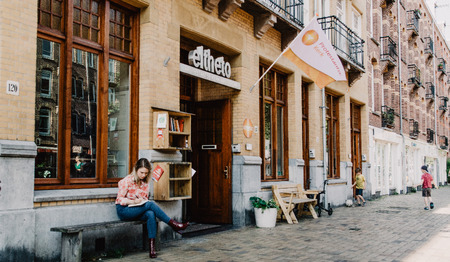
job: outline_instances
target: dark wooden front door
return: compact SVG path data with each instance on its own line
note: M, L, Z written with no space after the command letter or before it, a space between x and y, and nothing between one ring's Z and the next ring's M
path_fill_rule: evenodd
M308 102L309 102L308 97L308 83L304 82L302 82L302 135L303 133L302 140L303 149L304 169L304 178L303 185L304 189L309 189L310 187L310 174L309 170L310 166L309 164L310 160L309 153L309 127L308 114L309 116L308 107L309 107Z
M193 118L193 168L197 171L193 177L193 194L188 213L192 220L201 223L209 223L228 224L232 223L231 206L231 105L230 100L222 100L218 101L199 102L195 104L196 109Z
M351 123L352 155L352 162L353 166L352 177L352 183L356 182L355 181L355 169L358 168L362 168L362 164L361 143L361 107L355 103L351 102L350 104L351 108Z

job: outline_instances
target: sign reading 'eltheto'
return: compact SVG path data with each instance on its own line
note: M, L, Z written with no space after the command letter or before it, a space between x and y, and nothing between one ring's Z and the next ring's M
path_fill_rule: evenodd
M190 51L188 57L189 65L193 65L195 67L227 78L231 78L231 66L229 62L225 62L224 57L214 58L211 54L210 48L205 50L203 46L199 46L194 50Z

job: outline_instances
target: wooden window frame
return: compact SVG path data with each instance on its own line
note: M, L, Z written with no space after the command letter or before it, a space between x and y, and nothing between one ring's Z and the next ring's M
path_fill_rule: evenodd
M340 135L339 128L340 124L339 117L339 97L326 91L326 105L327 109L326 116L326 123L328 130L326 137L327 139L328 163L328 171L327 175L328 179L340 179ZM333 130L335 131L333 135Z
M289 179L288 152L288 132L287 119L288 113L287 100L287 75L273 69L271 69L260 82L260 129L260 152L263 162L261 169L261 181L285 181ZM271 120L271 127L272 131L271 140L272 145L271 150L272 176L266 176L265 171L265 140L264 136L265 132L265 104L270 103L272 109ZM282 115L283 126L282 130L283 134L283 176L277 176L277 170L278 144L277 137L278 133L277 124L277 110L280 106L283 110L283 117ZM264 65L260 65L260 76L267 70L268 66ZM264 85L269 82L269 86Z
M130 121L129 125L130 131L129 141L128 172L132 172L133 164L138 158L138 125L139 101L138 97L139 75L139 20L140 10L118 0L111 0L99 1L99 7L100 19L99 24L100 30L98 43L77 37L73 35L73 0L63 1L62 25L60 31L42 26L38 20L37 37L43 39L60 43L60 66L59 89L58 140L57 178L35 178L35 190L52 189L88 188L114 187L121 178L108 178L107 173L108 117L108 96L103 94L108 94L108 78L109 58L128 63L130 67ZM70 178L71 130L72 68L72 52L73 48L97 54L98 58L98 79L97 114L104 117L98 117L97 124L96 178ZM109 10L111 5L125 9L130 12L132 29L131 36L132 53L128 54L117 50L110 49L109 42Z

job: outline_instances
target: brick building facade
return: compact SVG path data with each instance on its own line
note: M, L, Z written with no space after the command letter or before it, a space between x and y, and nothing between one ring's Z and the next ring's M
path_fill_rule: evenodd
M382 64L364 27L368 28L367 2L363 0L292 1L291 6L276 0L236 1L191 0L186 1L134 0L114 1L104 0L27 0L19 3L1 2L0 26L2 41L0 48L0 83L19 83L19 92L0 92L1 107L0 144L1 192L0 219L9 222L0 224L0 257L2 261L59 261L61 235L50 231L50 227L117 220L114 203L118 181L129 173L137 158L146 157L155 165L159 162L181 163L190 162L196 171L192 179L192 196L185 200L157 201L171 217L201 223L243 226L254 223L249 197L256 195L271 198L271 185L278 183L302 183L305 188L323 189L324 180L328 181L326 200L334 206L341 205L353 196L354 167L361 167L364 174L373 174L369 121L382 115L371 109L370 76L374 72L380 75L374 82L381 88L383 71L379 66L371 72L371 64ZM276 58L315 15L332 42L347 72L348 81L333 83L321 90L297 67L285 57ZM176 150L155 149L159 139L168 139L155 125L156 112L192 113L192 133ZM84 253L91 253L103 246L109 249L140 247L140 227L88 233L83 235ZM167 226L161 225L160 232L164 241L178 237ZM385 100L400 101L393 92L385 95ZM251 92L251 87L265 71L269 71ZM421 112L412 106L415 115Z
M370 160L371 164L370 183L371 194L383 194L403 193L420 184L420 165L428 165L435 179L441 184L446 183L449 123L447 106L448 88L447 71L445 64L448 59L448 47L439 27L433 19L431 12L423 1L386 1L369 1L367 7L368 19L367 28L368 34L367 38L368 58L367 68L369 87L369 122Z

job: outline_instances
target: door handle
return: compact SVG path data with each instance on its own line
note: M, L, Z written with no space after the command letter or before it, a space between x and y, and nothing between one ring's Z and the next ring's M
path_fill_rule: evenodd
M225 178L226 179L228 179L229 171L229 167L227 166L225 166L225 168L223 172L224 172Z

